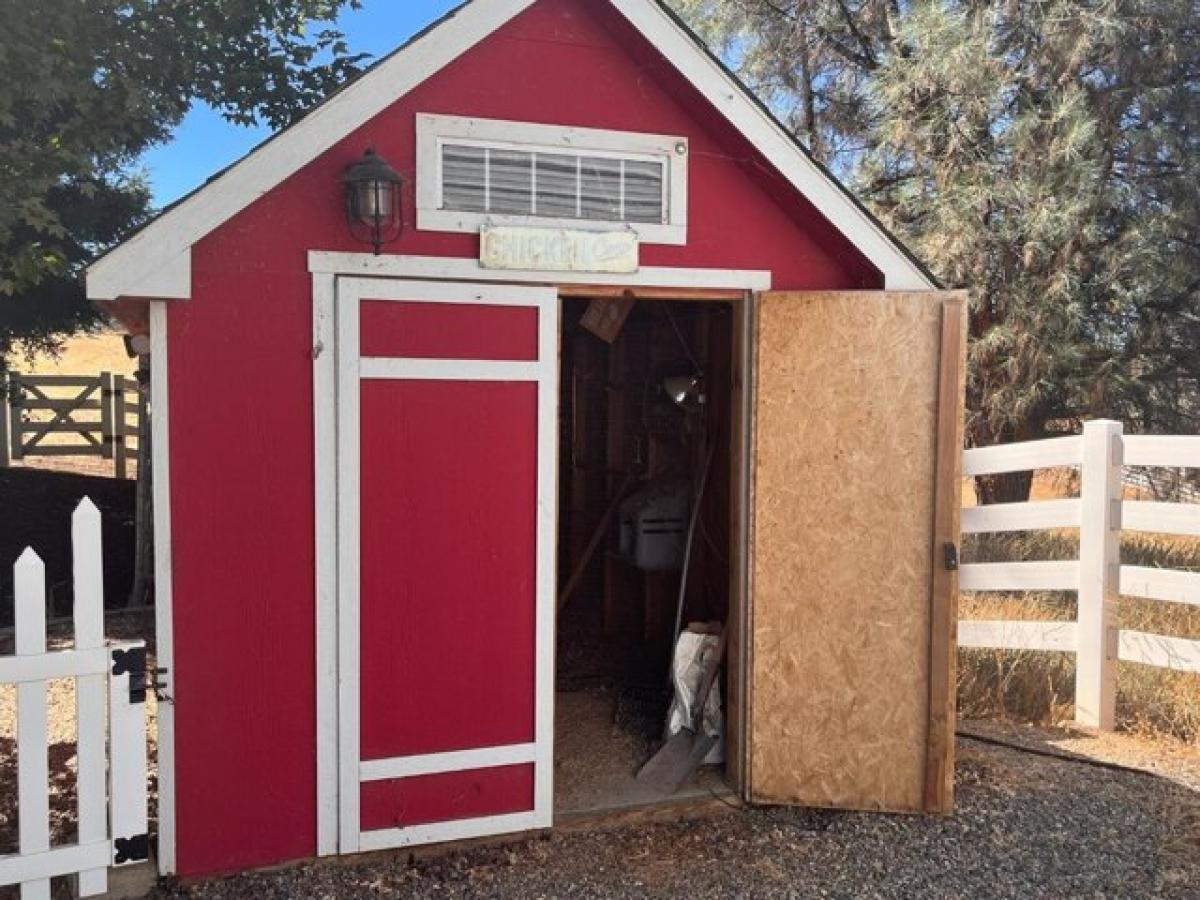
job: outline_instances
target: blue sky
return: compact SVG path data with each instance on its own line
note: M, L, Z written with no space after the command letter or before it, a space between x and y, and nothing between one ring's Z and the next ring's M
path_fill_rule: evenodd
M156 206L165 205L199 185L208 177L240 157L270 134L267 129L241 127L228 123L208 107L198 105L184 119L170 143L153 148L143 156L140 164L148 175ZM385 54L458 4L461 0L364 0L362 9L343 11L337 25L346 35L351 51L369 53L377 57Z

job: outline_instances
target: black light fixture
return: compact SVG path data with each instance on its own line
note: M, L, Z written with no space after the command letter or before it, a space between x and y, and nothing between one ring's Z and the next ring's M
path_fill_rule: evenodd
M382 246L397 239L403 230L403 221L401 205L401 189L404 179L381 157L376 154L373 148L368 148L359 160L347 167L342 180L344 186L347 218L352 235L358 240L372 245L375 255L379 254Z

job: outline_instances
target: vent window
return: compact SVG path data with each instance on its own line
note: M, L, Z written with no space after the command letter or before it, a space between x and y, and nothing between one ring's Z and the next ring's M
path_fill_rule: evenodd
M620 223L625 222L664 224L666 220L666 162L603 156L575 155L448 143L442 145L442 208L446 210Z
M438 231L475 231L488 225L540 225L548 227L587 227L584 222L633 228L644 242L683 244L686 239L687 142L684 138L421 114L418 118L417 204L419 229Z

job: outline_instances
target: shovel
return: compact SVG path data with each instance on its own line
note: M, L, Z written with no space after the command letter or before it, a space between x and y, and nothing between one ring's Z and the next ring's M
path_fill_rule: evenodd
M636 777L638 783L658 794L669 795L676 793L695 773L716 742L716 738L703 731L703 717L706 704L724 655L727 631L722 626L716 649L707 662L701 681L690 728L685 727L676 732L639 771Z

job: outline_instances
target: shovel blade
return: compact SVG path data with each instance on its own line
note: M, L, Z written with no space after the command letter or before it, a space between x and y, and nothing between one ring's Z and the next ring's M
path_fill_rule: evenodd
M636 782L659 795L670 795L676 793L692 776L702 764L704 759L715 744L715 738L703 733L698 735L685 728L673 734L663 746L639 771L636 777Z

